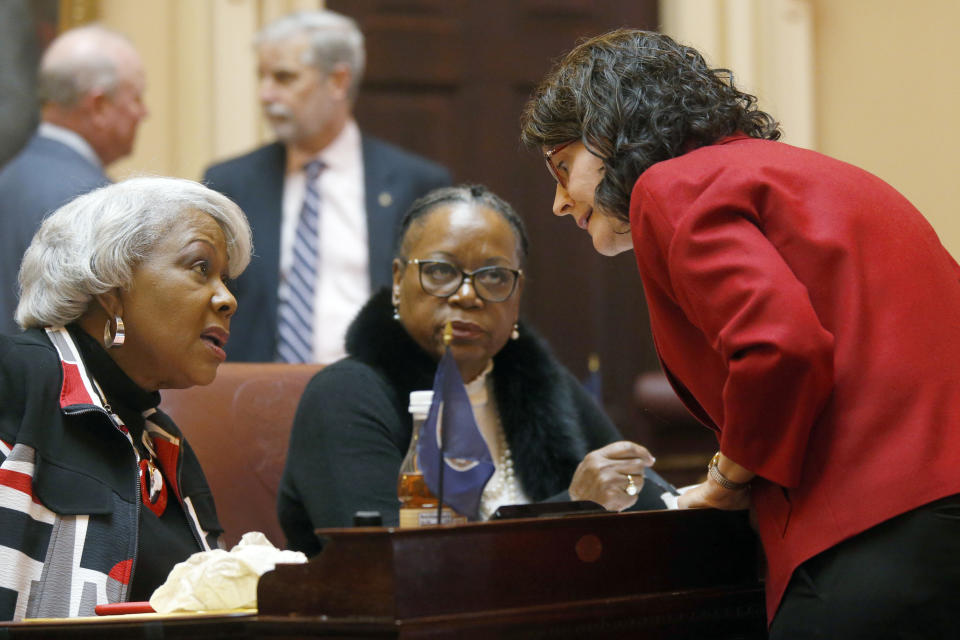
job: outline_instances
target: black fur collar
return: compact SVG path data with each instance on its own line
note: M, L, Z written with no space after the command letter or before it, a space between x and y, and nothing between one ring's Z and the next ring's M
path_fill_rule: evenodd
M516 471L527 494L535 501L544 500L566 489L575 467L588 451L577 422L577 408L570 392L572 385L580 384L560 367L541 338L521 322L519 340L511 340L494 358L493 387L502 425L514 458ZM349 327L345 345L350 356L379 370L397 391L400 401L405 403L410 391L432 388L436 362L415 343L399 322L393 320L389 288L373 295Z

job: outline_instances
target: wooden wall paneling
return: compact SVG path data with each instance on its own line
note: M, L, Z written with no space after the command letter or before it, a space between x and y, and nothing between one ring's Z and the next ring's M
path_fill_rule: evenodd
M461 82L460 72L463 67L459 35L462 28L455 13L458 3L398 3L378 2L377 11L359 19L365 35L368 62L362 90L355 110L358 121L365 130L452 167L456 165L455 151L457 135L457 88ZM345 8L331 7L361 18ZM355 8L354 3L347 3L349 8Z
M356 113L362 129L447 164L458 181L483 182L514 205L527 224L532 244L522 313L548 339L560 359L578 376L585 376L588 355L594 351L601 356L606 409L627 435L643 439L631 393L638 372L659 368L652 346L642 290L632 253L611 260L595 254L589 238L568 219L558 220L550 213L555 189L538 154L523 150L518 142L520 113L535 86L555 61L581 38L622 26L656 28L657 16L656 0L628 2L605 0L328 0L327 6L357 19L367 38L368 68Z
M388 136L379 136L408 149L416 147L419 153L450 166L446 159L452 157L456 146L458 123L450 104L455 97L448 89L440 88L413 95L393 91L388 88L377 88L363 94L357 109L365 123L371 123L379 130L392 133ZM364 126L364 131L374 128Z

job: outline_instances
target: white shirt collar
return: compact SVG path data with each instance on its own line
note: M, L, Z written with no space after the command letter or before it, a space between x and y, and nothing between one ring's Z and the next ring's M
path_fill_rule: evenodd
M360 131L358 125L353 119L349 119L341 131L316 157L323 161L326 169L340 170L355 156L360 147Z
M487 366L476 378L465 385L472 406L476 407L484 405L488 399L488 387L487 382L488 376L493 369L493 360L491 359Z
M47 122L41 122L37 132L40 136L57 141L69 147L98 167L102 168L102 163L93 148L84 138L74 131L64 127Z

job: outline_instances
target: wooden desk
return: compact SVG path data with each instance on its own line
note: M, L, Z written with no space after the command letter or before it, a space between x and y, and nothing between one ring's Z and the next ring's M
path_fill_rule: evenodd
M112 616L95 621L87 619L26 623L0 623L0 640L12 639L49 640L159 640L163 639L180 640L218 639L228 640L269 638L380 639L399 638L399 631L396 624L361 620L337 621L315 617L275 618L254 615L224 616L198 614L194 616L155 617L131 616Z
M757 541L747 522L746 513L695 510L591 515L446 526L415 530L375 528L331 530L325 551L305 565L283 565L261 577L258 589L258 616L95 623L88 634L68 622L0 627L0 638L70 637L215 638L457 638L608 638L728 640L766 638L766 630Z

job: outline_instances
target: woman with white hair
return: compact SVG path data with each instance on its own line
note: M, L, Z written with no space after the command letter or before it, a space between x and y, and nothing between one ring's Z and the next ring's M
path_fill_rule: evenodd
M243 212L227 198L195 182L169 178L136 178L90 192L60 208L43 223L23 258L20 273L21 295L15 318L25 331L17 336L0 336L0 620L92 615L97 604L147 599L175 565L195 552L217 547L220 528L211 494L196 457L172 421L158 409L160 389L210 384L224 358L230 322L238 304L225 283L245 269L251 255L251 233Z

